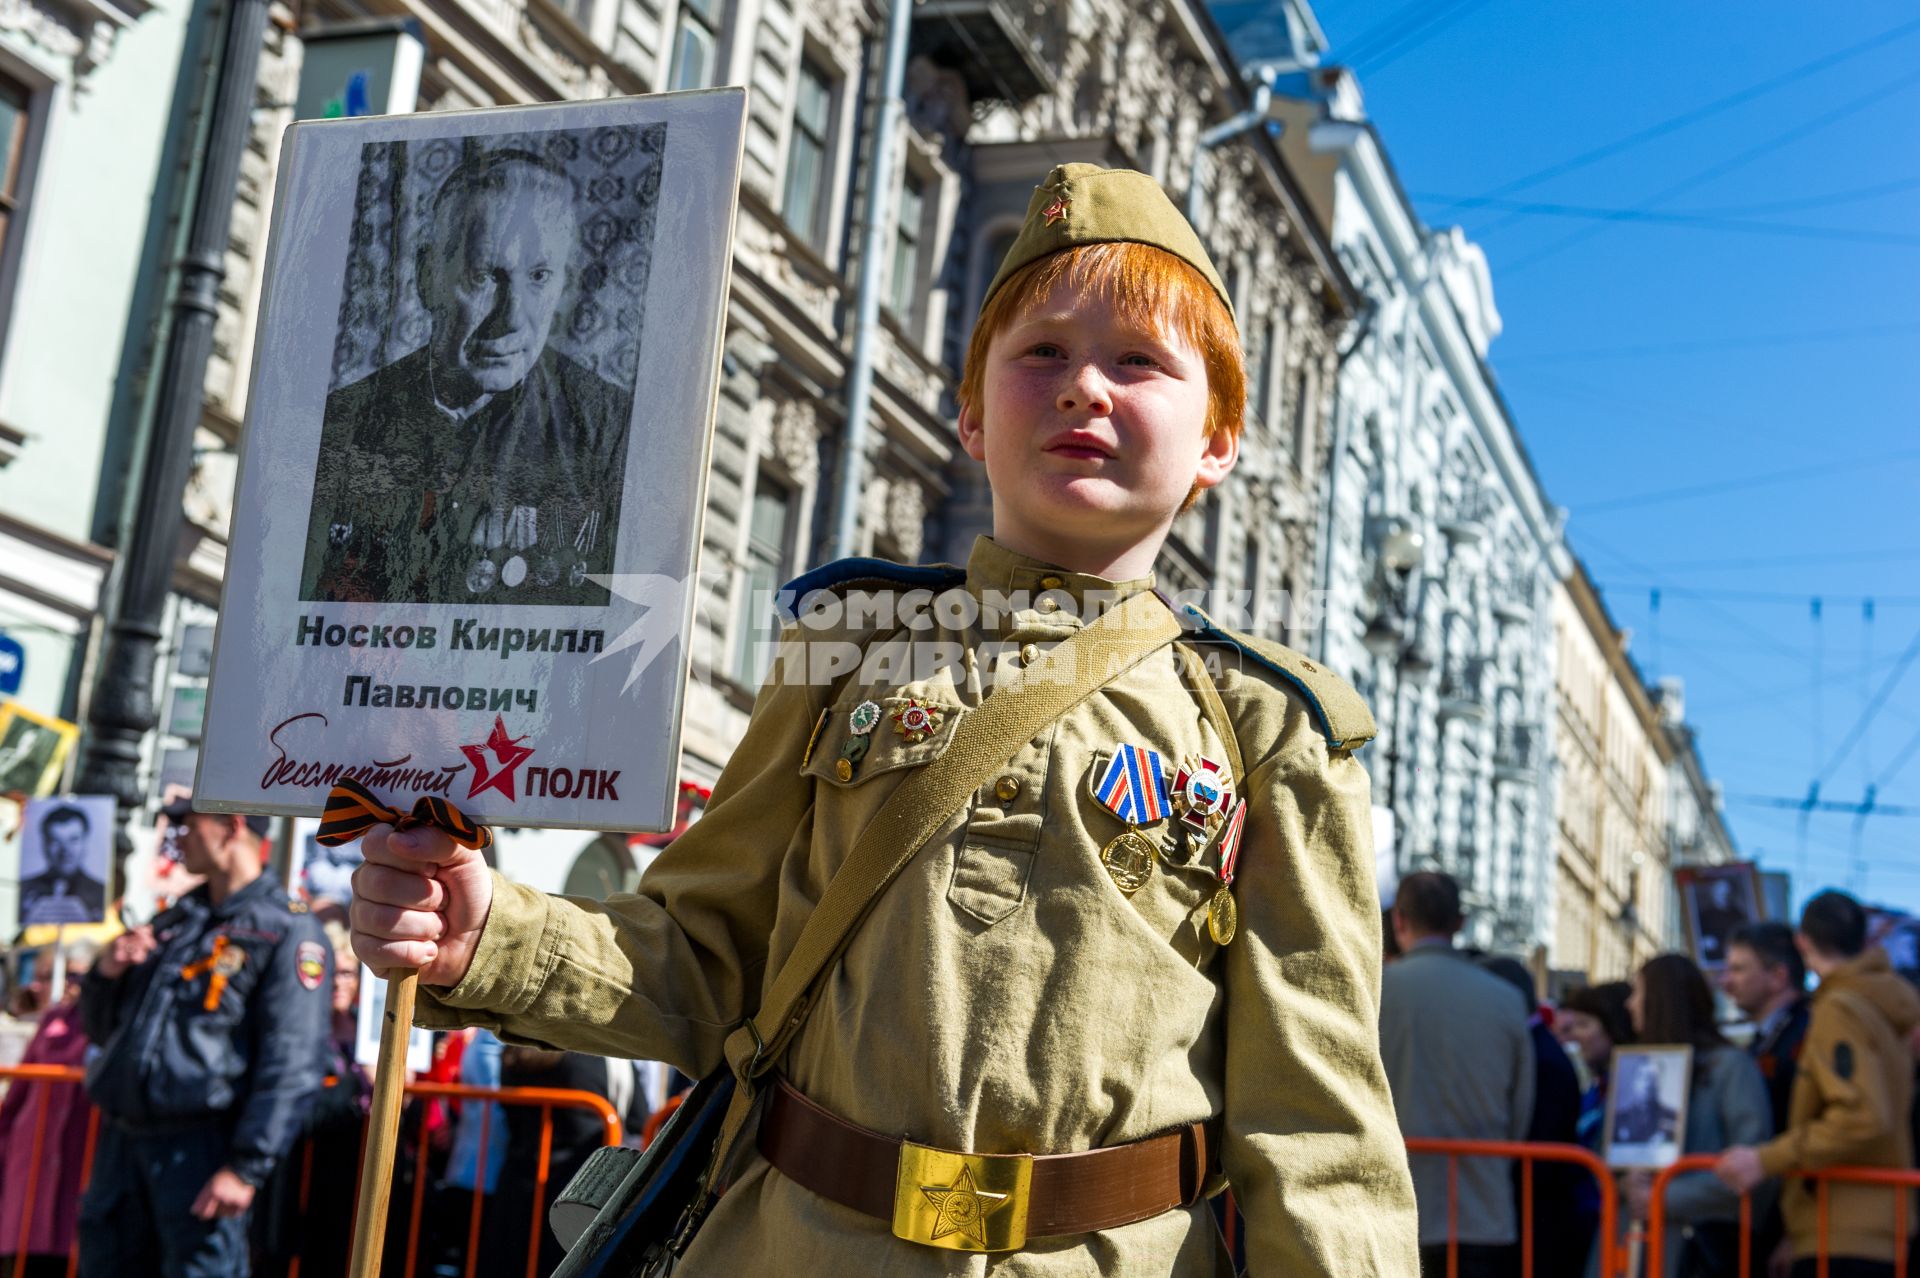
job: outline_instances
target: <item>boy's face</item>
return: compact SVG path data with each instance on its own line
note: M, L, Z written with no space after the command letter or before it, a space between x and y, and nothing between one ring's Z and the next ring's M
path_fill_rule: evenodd
M994 499L995 538L1008 548L1084 571L1095 571L1150 543L1148 562L1194 484L1210 489L1227 475L1237 456L1237 441L1228 432L1207 436L1208 380L1202 356L1187 340L1163 328L1142 329L1128 322L1110 300L1062 284L991 341L980 401L963 411L958 428L967 454L985 463Z

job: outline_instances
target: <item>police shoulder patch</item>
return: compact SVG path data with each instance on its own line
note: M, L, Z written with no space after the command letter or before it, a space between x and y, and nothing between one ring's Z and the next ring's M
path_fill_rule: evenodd
M1855 1055L1850 1043L1842 1041L1836 1044L1834 1051L1834 1069L1837 1076L1844 1081L1852 1077L1855 1066Z
M319 942L305 941L300 943L296 952L296 970L301 983L307 990L318 990L325 976L325 950Z

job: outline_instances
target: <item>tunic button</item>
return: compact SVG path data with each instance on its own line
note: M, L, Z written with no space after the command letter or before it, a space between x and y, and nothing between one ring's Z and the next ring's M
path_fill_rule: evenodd
M1042 590L1051 590L1059 588L1063 583L1062 579L1056 576L1049 575L1042 578L1040 582Z
M1023 646L1020 651L1020 660L1023 665L1031 665L1039 658L1039 650L1036 644L1028 643Z
M1017 798L1021 789L1021 783L1017 778L1010 776L1002 776L995 784L995 795L1003 802L1010 802Z
M1057 611L1060 605L1058 600L1050 596L1044 596L1037 601L1036 608L1042 613L1049 614Z

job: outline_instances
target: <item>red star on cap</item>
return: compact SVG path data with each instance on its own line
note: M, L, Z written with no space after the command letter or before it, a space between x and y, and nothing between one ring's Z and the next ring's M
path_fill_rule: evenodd
M1041 211L1046 224L1051 226L1065 219L1069 209L1069 201L1063 196L1056 196L1051 203Z
M470 800L486 789L497 790L511 802L515 802L514 774L520 764L534 753L534 748L519 745L525 738L509 738L502 719L498 714L494 726L485 744L460 746L461 751L474 766L475 775L467 795ZM487 756L490 750L500 766L496 769L490 769Z

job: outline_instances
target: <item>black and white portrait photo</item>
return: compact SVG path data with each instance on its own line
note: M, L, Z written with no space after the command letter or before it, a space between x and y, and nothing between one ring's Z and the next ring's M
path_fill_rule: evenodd
M1755 867L1749 863L1733 863L1719 866L1689 867L1676 873L1683 911L1688 926L1696 963L1706 972L1724 968L1731 936L1739 927L1764 917Z
M21 925L102 922L106 917L108 867L114 831L115 804L111 796L62 796L32 800L25 807L19 885Z
M661 123L367 144L362 149L352 231L308 526L300 598L309 601L604 605L609 592L588 578L613 570L667 127Z
M489 825L664 830L673 819L708 488L714 454L747 127L747 89L729 88L294 122L281 134L222 593L191 788L197 811L319 817L334 777L364 768L402 805L430 789ZM350 869L315 859L311 872L337 893ZM613 778L589 797L543 777Z
M1684 1140L1692 1051L1687 1047L1628 1047L1615 1050L1609 1080L1605 1138L1608 1165L1623 1168L1653 1168L1665 1166L1679 1157Z
M37 714L16 702L0 703L0 794L23 794L29 797L45 793L59 783L61 768L78 735L77 725Z

